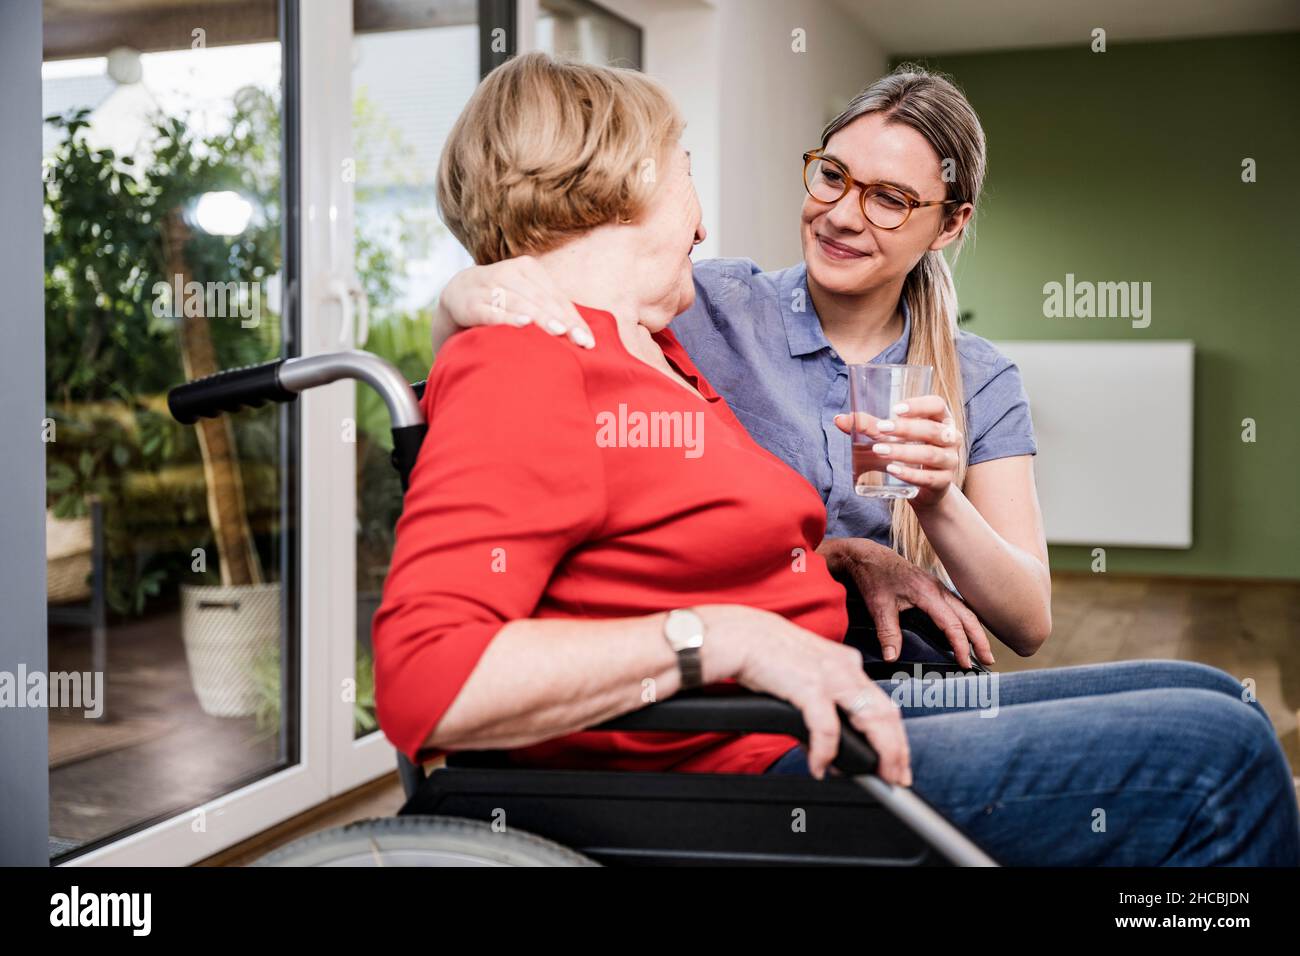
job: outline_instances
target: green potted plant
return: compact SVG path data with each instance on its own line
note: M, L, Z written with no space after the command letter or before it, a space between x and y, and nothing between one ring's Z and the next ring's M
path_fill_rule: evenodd
M254 296L278 269L278 108L266 93L242 90L228 131L200 138L179 118L158 117L145 148L134 158L90 145L83 132L91 122L85 110L49 120L66 131L46 175L46 324L50 358L51 405L81 421L87 400L99 400L140 415L159 415L149 403L177 381L272 357L279 352L278 316L264 312L259 328L243 328L238 318L209 315L207 309L158 310L159 288L186 288L187 282L252 284ZM197 457L206 508L206 530L195 524L151 528L168 553L156 555L168 568L142 572L149 546L122 534L110 539L110 566L136 574L134 599L113 607L138 613L168 571L192 578L180 586L182 632L193 686L205 712L221 716L251 716L257 703L251 665L280 636L280 584L265 579L248 513L244 486L249 474L238 447L256 433L256 416L248 417L237 436L228 419L210 421L176 444ZM146 486L154 493L185 500L184 465L175 459L166 466L129 448L89 459L66 444L51 446L50 474L61 509L74 519L81 484L100 482L121 499ZM223 190L237 190L266 212L239 236L192 231L187 219L196 198ZM157 435L140 433L134 439L158 446Z

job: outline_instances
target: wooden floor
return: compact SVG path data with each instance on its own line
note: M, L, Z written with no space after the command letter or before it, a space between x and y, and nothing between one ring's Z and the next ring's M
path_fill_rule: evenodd
M1296 723L1300 704L1300 582L1219 582L1178 578L1118 577L1106 574L1057 574L1053 578L1053 634L1038 654L1025 660L1012 652L996 653L998 670L1007 672L1101 662L1146 659L1196 660L1219 668L1241 680L1252 682L1256 696L1271 718L1294 774L1300 774L1300 732Z
M1155 658L1193 660L1211 664L1243 680L1252 679L1259 699L1271 717L1294 774L1300 774L1300 733L1296 726L1300 706L1300 582L1220 582L1059 573L1054 576L1052 637L1038 654L1027 660L996 644L997 670L1006 672L1104 662ZM356 820L393 814L402 804L402 791L394 773L266 832L200 865L242 865L302 835Z
M304 814L297 816L242 843L195 865L202 866L245 866L286 843L318 831L342 826L359 820L395 815L405 801L400 782L394 772L325 803Z
M281 767L277 736L259 731L253 718L220 718L207 715L200 708L188 673L177 612L164 612L114 625L109 631L105 718L88 721L79 711L50 711L50 844L53 857L140 826L184 812ZM83 628L51 627L49 633L49 669L83 672L91 670L90 640Z

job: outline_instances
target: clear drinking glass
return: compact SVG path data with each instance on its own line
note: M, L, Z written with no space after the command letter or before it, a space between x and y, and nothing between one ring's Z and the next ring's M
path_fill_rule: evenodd
M884 471L890 460L880 458L870 450L876 442L895 443L886 432L875 438L862 429L861 414L877 419L890 419L893 415L893 408L897 403L930 393L933 369L927 365L885 364L857 364L848 366L851 409L853 413L852 458L856 492L859 496L885 499L912 498L918 493L918 487Z

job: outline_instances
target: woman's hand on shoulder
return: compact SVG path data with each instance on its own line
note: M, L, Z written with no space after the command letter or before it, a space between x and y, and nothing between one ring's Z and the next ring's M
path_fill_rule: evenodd
M564 335L581 347L592 348L595 343L591 331L574 306L563 294L537 259L530 256L522 256L486 265L469 267L457 273L447 284L439 297L433 325L433 344L435 353L450 336L459 330L479 326L507 324L520 327L533 323L554 336Z
M838 751L841 729L838 707L848 713L855 728L865 735L879 756L880 777L899 786L911 786L910 757L900 709L864 672L862 654L854 648L813 633L772 612L739 605L708 605L696 608L709 630L704 649L705 679L711 681L732 678L748 689L782 698L800 710L808 731L808 765L814 777L822 778Z

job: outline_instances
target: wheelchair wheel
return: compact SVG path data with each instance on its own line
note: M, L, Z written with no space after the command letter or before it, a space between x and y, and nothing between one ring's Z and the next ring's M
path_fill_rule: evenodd
M443 816L409 816L364 820L301 838L257 860L253 866L310 867L577 866L599 866L595 861L545 839L517 830L495 831L489 824L475 820Z

